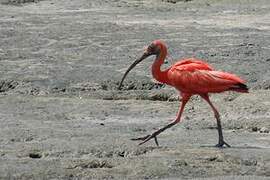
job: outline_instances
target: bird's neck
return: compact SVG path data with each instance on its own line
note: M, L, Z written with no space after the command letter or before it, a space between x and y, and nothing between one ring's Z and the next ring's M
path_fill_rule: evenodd
M154 78L158 81L162 83L164 83L168 84L168 80L167 71L169 70L162 71L161 68L162 64L163 64L165 59L167 55L167 50L165 47L161 49L159 54L157 54L156 58L152 66L152 74Z

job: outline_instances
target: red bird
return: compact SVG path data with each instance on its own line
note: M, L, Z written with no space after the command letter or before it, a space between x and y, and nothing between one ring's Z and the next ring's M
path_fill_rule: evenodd
M164 42L160 40L155 40L145 49L144 53L141 58L137 59L128 69L124 75L120 83L119 88L120 89L125 78L131 69L135 67L139 63L146 58L152 55L157 56L152 66L152 74L155 79L160 82L175 87L179 91L182 98L182 103L175 120L164 127L146 136L132 139L133 140L140 140L142 141L139 145L143 144L153 138L154 138L158 147L158 142L156 137L162 132L180 122L181 116L183 112L184 108L186 104L189 100L192 95L198 95L202 97L210 106L214 112L215 117L217 122L217 126L219 138L216 147L222 147L225 145L230 148L230 145L224 141L219 113L210 100L208 93L218 93L226 91L233 91L245 93L248 93L248 89L243 80L236 75L220 71L215 71L210 65L203 61L198 59L192 58L184 59L179 61L173 65L169 68L163 71L162 72L160 68L164 62L167 55L167 48Z

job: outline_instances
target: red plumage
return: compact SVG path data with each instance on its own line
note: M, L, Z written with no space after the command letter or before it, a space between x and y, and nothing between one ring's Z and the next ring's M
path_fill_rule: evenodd
M185 59L178 62L171 66L167 71L168 82L167 83L173 86L177 89L184 93L198 94L211 93L217 93L230 90L234 91L243 92L248 92L247 88L243 86L244 80L233 74L228 73L219 71L215 71L210 65L203 61L195 58L191 58L189 59Z

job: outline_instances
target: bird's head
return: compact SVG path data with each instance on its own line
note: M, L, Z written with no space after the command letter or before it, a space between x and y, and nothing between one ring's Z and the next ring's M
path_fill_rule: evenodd
M150 45L145 47L144 50L144 52L143 57L144 55L147 59L148 56L155 55L159 55L161 51L162 48L167 46L165 44L165 43L160 40L157 40L153 41Z
M164 42L160 40L154 40L150 45L145 47L143 55L138 59L133 62L127 70L124 75L119 85L118 89L121 89L122 84L124 80L127 75L131 70L132 69L138 64L145 59L150 56L153 55L159 56L162 50L167 52L167 50L166 46Z

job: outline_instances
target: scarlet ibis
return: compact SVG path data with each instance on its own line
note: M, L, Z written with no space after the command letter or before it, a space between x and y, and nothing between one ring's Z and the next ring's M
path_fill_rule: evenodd
M198 95L202 97L210 106L214 113L217 123L218 137L218 143L215 147L222 147L225 145L230 148L230 145L224 141L223 136L222 129L219 112L217 110L210 100L208 93L220 93L226 91L233 91L245 93L248 93L248 87L244 83L246 82L240 78L236 75L225 72L220 71L216 71L208 64L202 60L194 58L189 58L180 60L173 65L169 68L163 71L160 69L167 55L167 46L163 41L159 40L155 40L146 48L142 56L138 59L128 68L123 77L120 83L119 88L120 89L127 74L139 63L151 55L155 55L156 57L152 66L152 74L155 79L160 82L174 87L179 91L182 98L182 102L177 114L176 119L167 125L151 134L142 137L131 139L134 140L138 140L142 141L139 145L143 144L153 138L158 146L157 136L164 131L169 128L180 122L181 116L183 112L184 108L186 104L189 100L192 95Z

